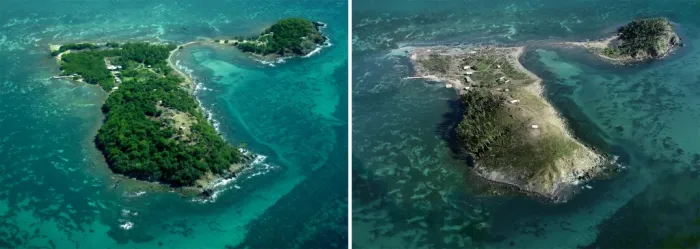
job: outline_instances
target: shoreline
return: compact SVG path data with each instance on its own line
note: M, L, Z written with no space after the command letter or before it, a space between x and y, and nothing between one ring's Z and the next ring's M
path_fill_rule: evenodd
M188 92L190 92L190 94L194 94L195 87L194 83L190 77L185 73L180 70L172 61L172 59L176 53L190 45L201 43L203 41L192 41L177 46L177 48L172 51L171 50L167 59L166 59L168 66L172 69L178 74L183 77L187 86Z
M185 192L190 191L196 191L198 195L204 195L205 198L213 198L217 192L216 188L227 185L237 179L240 174L250 168L252 162L259 156L260 156L242 148L238 148L245 156L245 161L231 166L229 168L229 175L227 176L219 174L215 175L210 173L203 175L203 177L196 181L199 186L193 186L181 187ZM225 45L225 43L218 43L213 40L209 41L192 41L179 45L174 50L170 51L168 58L166 59L168 66L185 79L186 89L191 97L198 103L198 109L204 113L206 119L215 129L220 136L224 139L219 130L215 120L210 116L211 114L201 105L201 101L196 96L197 85L190 75L184 72L172 61L175 55L182 50L191 45L210 42L216 45Z
M534 139L539 139L540 132L546 136L554 136L574 143L576 147L572 152L556 161L563 160L573 165L563 167L559 162L553 180L541 182L534 178L524 182L518 176L523 169L513 168L506 170L502 168L489 168L478 162L472 170L479 177L489 182L515 187L518 191L537 195L555 202L565 201L575 191L574 187L581 183L579 179L584 175L594 176L584 180L588 180L598 175L604 163L604 157L584 144L573 136L565 120L544 95L544 89L541 78L524 67L519 60L527 46L507 47L481 46L437 46L433 47L420 47L411 49L409 57L414 66L415 74L413 78L422 78L426 80L449 83L448 88L454 88L459 95L465 94L474 87L509 95L515 99L522 99L523 103L516 104L517 114L522 113L523 117L529 117L527 122L536 122L540 126ZM504 91L501 87L496 88L483 86L470 79L463 82L462 78L476 77L470 73L461 74L463 68L454 69L454 62L473 56L477 57L483 55L503 59L519 72L526 75L526 84L517 84ZM435 73L423 67L423 60L428 60L426 55L436 54L447 57L452 63L453 68L443 73ZM535 100L527 100L529 94ZM501 70L500 64L496 70ZM530 133L535 131L528 131L524 133ZM481 70L475 69L475 73ZM519 89L525 90L520 93Z
M531 86L526 86L525 89L529 90L534 94L538 96L548 102L544 96L544 88L542 84L542 80L539 76L525 68L520 62L519 59L523 54L527 46L520 46L518 47L511 47L515 50L511 52L507 58L507 60L519 70L527 75L532 79L534 79L534 82L532 82Z
M617 65L627 65L631 63L644 61L645 60L635 59L629 56L613 57L608 56L603 53L604 50L609 47L615 41L620 37L618 35L614 35L609 37L600 39L595 41L570 41L553 43L552 45L559 45L567 47L578 47L584 49L607 62Z

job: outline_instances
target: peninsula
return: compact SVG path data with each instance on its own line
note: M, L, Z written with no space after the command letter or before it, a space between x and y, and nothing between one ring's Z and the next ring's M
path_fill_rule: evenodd
M107 92L108 96L102 106L105 119L94 140L97 147L103 154L111 170L116 173L141 180L163 183L175 187L194 187L200 189L207 189L213 180L232 177L244 168L249 158L239 149L225 142L206 118L204 112L191 94L191 81L168 62L169 58L179 47L175 45L140 42L134 43L111 43L101 44L88 43L57 45L52 46L52 56L56 57L61 69L61 75L55 78L67 78L99 86Z
M619 28L616 35L599 41L573 42L567 42L566 44L583 47L597 55L612 62L624 64L662 58L673 52L677 48L683 46L681 38L674 32L672 24L666 18L648 18L635 20Z
M540 78L525 69L518 60L525 47L496 48L482 47L468 48L467 47L419 47L410 52L410 58L414 66L416 76L411 78L423 78L434 81L444 82L446 87L456 89L460 95L464 110L462 119L456 128L460 149L474 161L473 169L476 174L490 181L514 186L523 191L536 194L555 201L565 200L577 184L594 176L601 172L605 158L575 139L569 132L564 122L557 112L543 96Z

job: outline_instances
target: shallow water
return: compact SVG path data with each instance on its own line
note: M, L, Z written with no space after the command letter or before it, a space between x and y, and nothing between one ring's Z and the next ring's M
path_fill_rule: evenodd
M35 1L31 3L11 0L0 3L0 107L0 203L0 248L217 248L232 247L271 248L313 246L326 248L345 247L347 236L347 41L347 3L343 1L302 1L292 4L282 1L257 2L253 4L236 1L209 2L191 1L150 1L146 3L127 1ZM273 68L254 61L229 48L198 46L187 47L176 56L180 66L187 68L198 83L197 97L209 112L226 140L234 144L244 144L248 150L261 156L249 171L220 189L215 200L206 202L195 198L185 198L128 181L115 181L91 140L101 122L100 106L106 95L98 88L61 80L48 80L59 71L53 59L48 56L48 44L81 41L139 40L184 42L203 37L253 35L282 17L299 16L328 23L326 31L334 45L308 58L290 60Z
M359 247L446 248L473 246L488 248L608 248L691 247L671 238L700 232L695 220L700 218L697 208L700 203L698 171L700 167L699 117L700 74L697 63L700 52L697 40L700 21L695 15L700 8L696 1L559 1L544 0L489 3L470 1L413 2L406 4L390 1L380 4L357 0L354 5L353 72L353 243ZM449 147L450 129L456 122L459 110L454 91L439 84L401 78L412 74L407 58L395 47L458 43L492 43L504 45L530 45L520 60L526 67L543 78L547 97L569 123L574 134L600 151L617 156L621 169L617 175L587 183L593 189L582 188L574 198L563 204L549 204L525 197L512 195L496 196L484 194L490 188L469 173L464 162L456 158ZM616 67L603 62L581 50L545 45L546 41L597 39L613 32L616 26L632 18L664 15L674 22L687 44L681 51L663 60L627 67Z

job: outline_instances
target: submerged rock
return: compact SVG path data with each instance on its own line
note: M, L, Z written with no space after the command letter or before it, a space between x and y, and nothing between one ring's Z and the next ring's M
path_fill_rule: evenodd
M204 189L199 195L200 197L207 198L212 198L215 192L213 191L215 190L209 189Z

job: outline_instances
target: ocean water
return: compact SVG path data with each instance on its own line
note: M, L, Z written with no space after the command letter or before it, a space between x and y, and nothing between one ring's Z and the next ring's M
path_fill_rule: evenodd
M7 0L0 3L0 150L0 248L342 248L347 246L347 109L347 1L316 1L194 1L25 1ZM187 71L197 82L196 96L226 140L258 155L251 168L236 179L217 188L216 198L208 200L182 196L155 186L122 179L112 176L92 140L102 119L100 107L106 96L98 87L61 80L49 80L59 72L55 61L48 56L48 44L84 41L166 41L182 43L202 37L222 37L255 34L283 17L302 17L327 23L326 31L333 45L308 58L294 59L272 66L259 63L228 47L197 45L189 46L175 56L178 66Z
M698 35L700 30L700 1L491 1L385 1L381 2L358 0L353 3L353 166L353 245L359 248L698 248L697 240L687 239L700 233L700 102L700 44ZM589 182L568 202L560 204L547 203L515 194L493 195L492 191L501 189L486 183L471 174L466 165L451 150L454 135L449 133L459 117L460 108L453 89L420 80L401 80L413 73L403 48L439 44L474 44L527 45L527 50L520 59L524 66L543 78L547 98L560 112L574 134L584 142L617 159L619 173ZM625 67L610 65L580 49L555 46L551 42L602 38L612 34L617 27L634 18L667 16L674 24L687 45L666 59Z

